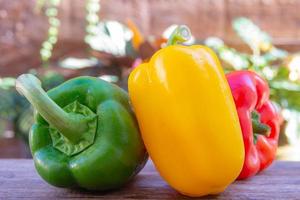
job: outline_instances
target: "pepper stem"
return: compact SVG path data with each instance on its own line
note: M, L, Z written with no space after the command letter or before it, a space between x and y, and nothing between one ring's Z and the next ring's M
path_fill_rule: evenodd
M270 127L269 126L265 124L260 121L260 116L258 112L256 111L252 111L251 115L252 121L252 125L253 133L268 136L268 135L270 131Z
M40 80L34 76L30 74L23 74L17 78L16 83L16 88L18 92L26 97L27 99L44 119L52 126L55 128L69 140L70 142L75 143L79 141L83 133L88 129L87 118L81 114L71 113L67 113L52 100L42 88Z
M167 43L167 46L173 45L187 41L191 38L191 33L189 28L185 25L180 25L178 26L177 26L170 36Z

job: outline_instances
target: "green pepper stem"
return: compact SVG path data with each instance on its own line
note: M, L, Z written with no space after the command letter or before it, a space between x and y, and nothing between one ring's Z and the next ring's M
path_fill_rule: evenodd
M16 88L18 92L26 97L27 99L44 119L52 126L55 128L69 140L75 143L80 139L82 134L87 130L87 122L84 116L79 114L71 113L67 113L52 100L42 88L40 80L34 76L30 74L23 74L17 78L16 83Z
M178 25L180 26L177 26L170 36L167 43L167 46L174 45L178 43L181 43L187 41L191 38L191 34L190 30L187 26L183 25Z
M260 116L258 112L256 111L252 111L251 117L252 119L252 125L253 133L255 134L259 134L263 135L268 136L269 132L270 132L270 128L269 126L265 124L260 121Z
M252 122L253 132L258 134L267 135L269 132L270 131L270 127L260 122L259 122L252 120Z

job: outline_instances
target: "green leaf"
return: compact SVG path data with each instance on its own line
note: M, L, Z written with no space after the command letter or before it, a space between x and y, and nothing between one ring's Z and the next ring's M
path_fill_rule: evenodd
M112 54L118 56L122 56L126 55L126 48L127 42L131 40L132 35L131 31L124 25L118 22L114 21L107 21L103 22L100 22L96 27L96 31L95 35L91 35L86 42L90 45L91 48L95 50Z
M59 66L63 68L72 69L81 69L96 66L98 64L98 60L95 58L80 58L68 57L59 62Z
M249 56L246 54L241 53L232 48L229 47L224 44L223 40L219 39L221 38L213 37L209 37L211 38L208 38L204 41L205 45L209 46L211 48L218 54L220 58L226 66L235 70L238 70L247 69L250 67Z
M263 55L261 56L268 62L273 62L273 61L285 59L288 55L288 52L284 50L273 47L270 51L267 52Z
M42 86L46 91L55 87L64 82L65 80L64 76L54 71L49 71L43 75L40 77L39 77L42 83Z
M281 80L283 81L271 81L270 83L270 87L271 87L278 90L287 90L296 92L300 92L300 85L296 83L286 80Z
M0 117L3 119L9 120L13 120L17 115L15 108L16 105L15 104L13 91L5 89L0 88Z
M7 77L3 78L0 78L0 88L5 89L10 89L14 87L15 85L15 81L16 79L12 77Z
M22 136L26 142L28 141L27 136L28 138L29 131L31 127L34 122L34 111L32 107L30 106L28 106L28 107L22 110L15 121L16 125L15 131L16 131L18 135Z
M271 99L279 104L281 107L295 110L300 111L300 85L296 83L291 82L286 80L281 80L283 81L273 81L269 82L270 87L271 91Z
M262 46L272 46L271 39L271 37L265 32L264 32L249 19L248 18L240 17L242 18L238 18L233 21L233 28L237 34L245 43L249 45L249 46L254 52L260 50Z
M223 40L217 37L207 37L209 38L205 39L204 44L209 47L216 51L220 51L222 49L226 47L226 45L225 45Z

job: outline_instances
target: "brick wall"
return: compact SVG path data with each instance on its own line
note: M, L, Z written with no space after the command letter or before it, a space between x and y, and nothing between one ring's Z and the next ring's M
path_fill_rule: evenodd
M158 35L168 26L173 23L182 24L186 24L190 26L194 35L200 39L204 39L209 36L218 36L223 38L226 42L239 47L240 41L233 32L231 26L231 22L235 17L244 16L249 17L257 24L273 36L275 44L297 51L300 46L300 16L299 11L300 5L300 1L296 0L184 0L102 0L101 5L100 18L124 21L128 18L133 19L141 29L144 34L151 34ZM41 42L45 38L48 25L47 20L44 16L33 11L35 4L35 0L16 0L12 1L8 0L0 0L0 76L6 75L17 74L27 70L30 67L39 66L39 50ZM62 0L61 4L59 14L62 25L60 31L58 48L65 48L69 45L72 50L72 44L77 44L74 46L82 46L83 42L85 22L85 10L84 5L85 1L81 0Z

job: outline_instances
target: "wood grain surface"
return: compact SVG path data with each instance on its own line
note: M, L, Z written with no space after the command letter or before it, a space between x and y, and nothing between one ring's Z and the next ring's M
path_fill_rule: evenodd
M136 178L121 189L104 193L94 192L90 192L82 190L56 188L49 185L42 180L35 171L33 161L29 159L4 159L0 161L0 199L78 199L82 198L85 199L186 199L187 197L181 195L172 189L163 181L155 170L152 163L150 161L140 174ZM200 199L232 199L236 200L249 199L261 200L282 199L300 199L300 162L283 162L277 161L267 170L253 178L246 181L237 181L228 187L226 191L219 195L213 196L207 196Z

